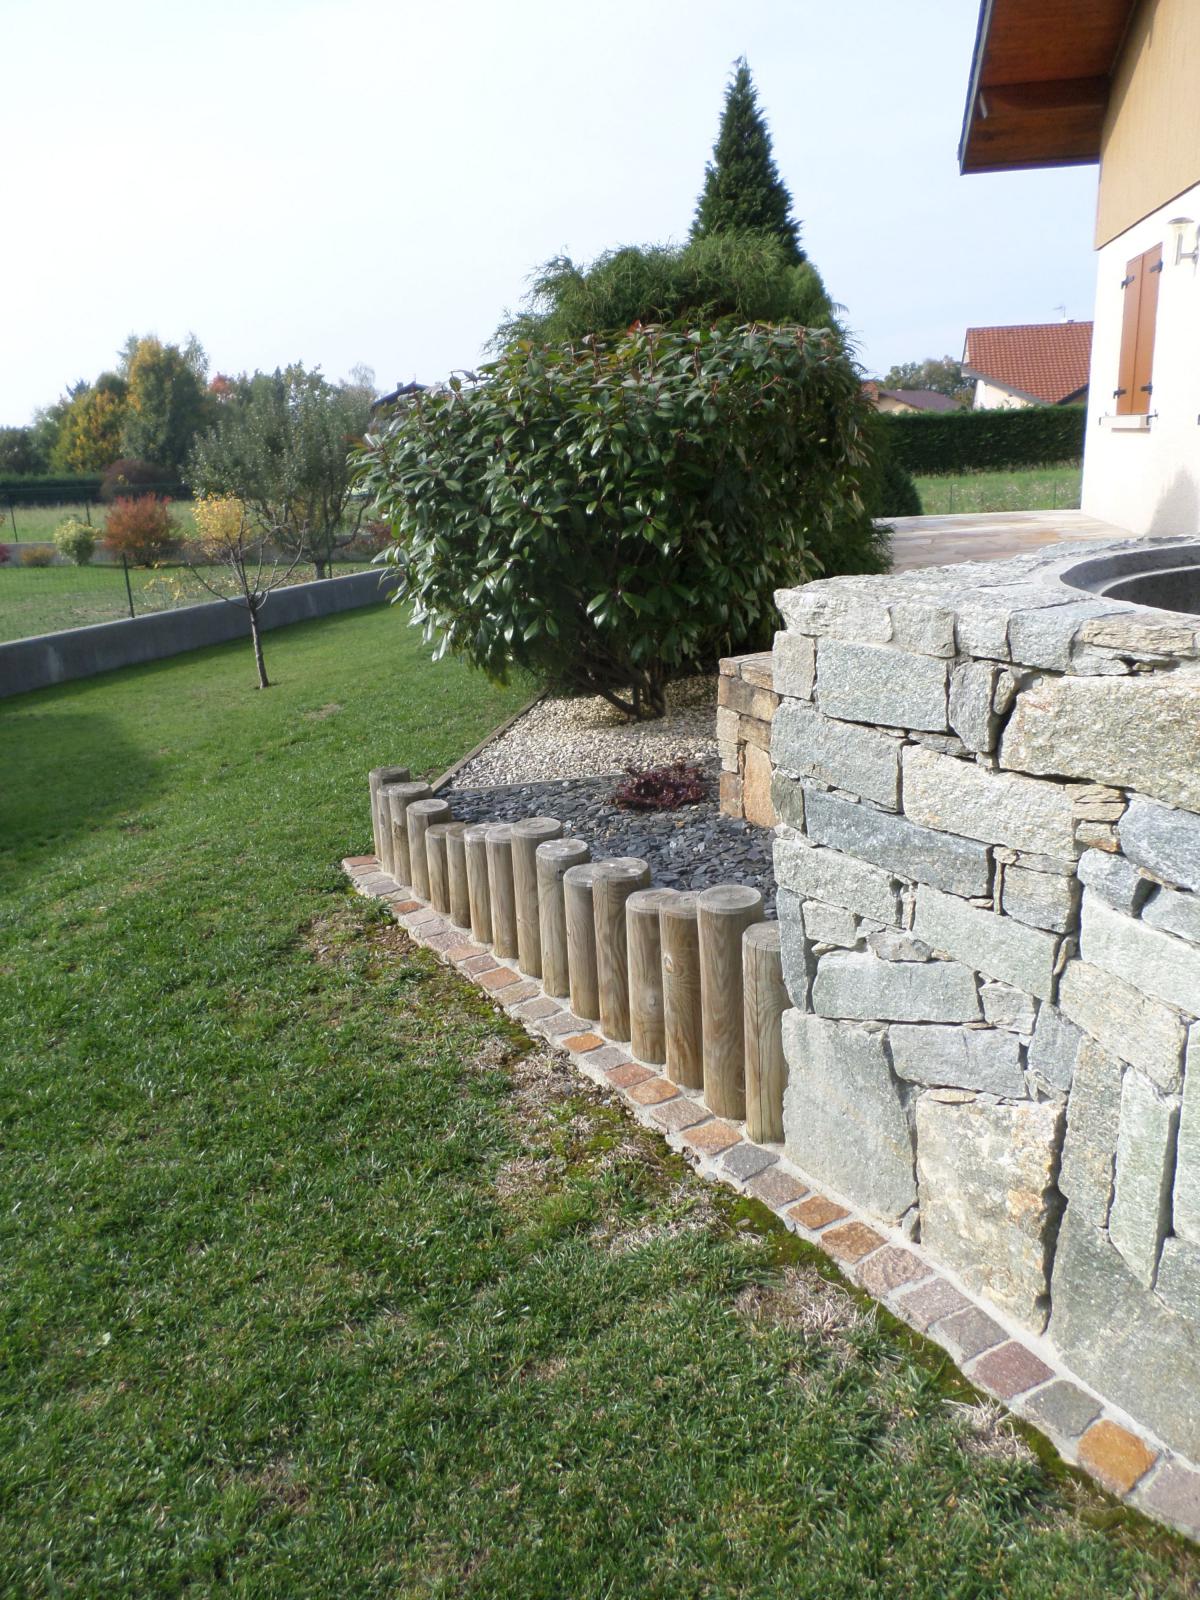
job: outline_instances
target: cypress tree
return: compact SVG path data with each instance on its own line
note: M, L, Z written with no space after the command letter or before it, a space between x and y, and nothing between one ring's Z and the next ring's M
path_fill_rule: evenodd
M690 235L694 239L725 232L748 230L769 233L782 240L791 262L798 264L806 259L799 241L799 226L792 215L792 199L776 168L767 124L757 104L757 96L745 58L740 58L727 90L719 132L713 151L713 159L706 166L704 187L698 201Z

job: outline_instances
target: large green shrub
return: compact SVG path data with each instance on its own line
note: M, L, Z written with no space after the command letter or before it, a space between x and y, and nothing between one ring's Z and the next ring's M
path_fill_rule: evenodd
M936 474L989 469L1008 469L1079 460L1083 453L1086 406L1051 407L1039 406L1013 409L966 410L941 413L892 413L880 418L898 461L913 474Z
M575 690L599 693L630 714L660 714L667 679L690 666L711 670L718 655L767 643L776 624L774 589L826 572L880 567L885 553L858 496L865 460L865 408L858 375L834 336L823 331L750 325L729 331L638 328L623 336L549 347L522 341L469 385L459 381L403 402L366 442L359 476L395 530L401 597L438 646L464 654L498 680L517 665Z

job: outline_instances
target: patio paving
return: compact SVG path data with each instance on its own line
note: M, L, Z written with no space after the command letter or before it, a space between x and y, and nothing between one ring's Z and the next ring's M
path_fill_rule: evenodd
M977 513L957 515L907 517L888 519L893 527L893 570L900 571L929 566L1004 559L1058 543L1126 538L1129 531L1076 510Z

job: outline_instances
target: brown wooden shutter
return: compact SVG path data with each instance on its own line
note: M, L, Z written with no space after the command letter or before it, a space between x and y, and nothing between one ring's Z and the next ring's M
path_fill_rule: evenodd
M1153 361L1159 285L1162 269L1162 248L1159 244L1141 257L1141 278L1138 308L1136 350L1133 374L1133 403L1130 409L1133 413L1144 414L1151 410Z
M1117 387L1115 394L1117 415L1133 413L1134 383L1143 259L1140 255L1127 263L1123 285L1123 310Z

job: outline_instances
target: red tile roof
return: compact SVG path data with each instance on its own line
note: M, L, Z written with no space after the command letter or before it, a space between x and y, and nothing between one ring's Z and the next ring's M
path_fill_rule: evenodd
M963 364L965 374L1009 388L1032 400L1047 404L1060 404L1087 389L1093 325L1091 321L968 328L966 335Z

